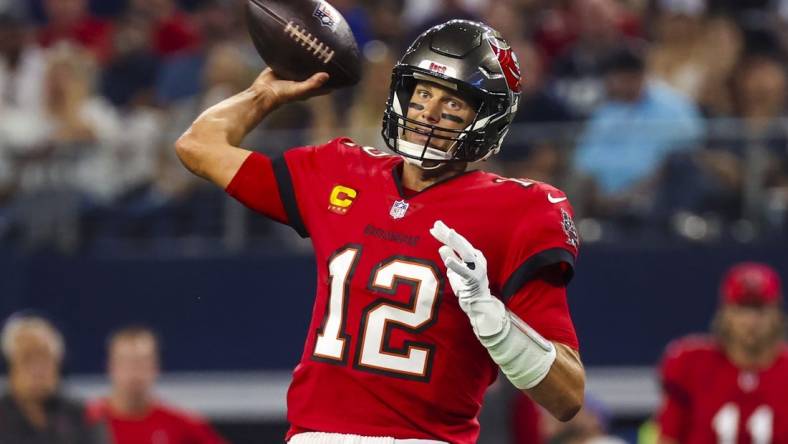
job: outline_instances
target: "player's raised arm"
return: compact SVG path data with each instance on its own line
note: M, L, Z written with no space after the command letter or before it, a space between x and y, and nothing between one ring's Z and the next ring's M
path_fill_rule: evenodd
M249 88L207 109L194 121L190 127L175 143L176 152L185 167L195 174L208 180L225 189L251 152L239 147L244 137L264 119L271 111L285 103L307 98L327 92L319 88L329 79L326 73L318 73L303 82L281 80L269 69L265 69L257 78Z

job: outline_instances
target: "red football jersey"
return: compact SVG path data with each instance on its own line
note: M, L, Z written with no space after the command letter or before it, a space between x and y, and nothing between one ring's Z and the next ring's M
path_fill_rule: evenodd
M499 371L473 332L469 321L452 293L438 250L439 244L428 231L439 218L464 236L487 257L491 292L506 301L511 309L546 337L577 348L577 341L565 301L563 285L570 278L579 243L566 196L555 188L532 181L508 179L480 171L468 172L434 185L406 199L399 177L403 160L368 147L361 147L346 139L338 139L322 146L291 149L272 163L260 154L252 154L228 187L228 192L275 220L286 221L302 235L312 239L318 266L317 296L301 362L296 368L288 395L288 418L292 425L288 438L301 430L439 440L460 444L475 443L479 432L478 415L485 390ZM555 300L555 292L544 281L532 288L533 298L518 298L520 291L544 266L563 267L560 302L546 304L537 299ZM243 190L256 179L266 184L267 192ZM265 174L276 176L275 186L260 177ZM279 191L280 201L271 198L271 187Z
M689 337L674 342L668 348L662 364L661 373L664 394L663 403L658 415L661 433L683 444L722 443L726 444L741 443L765 444L770 443L788 443L788 348L782 346L781 351L775 362L768 368L756 371L748 371L737 368L726 356L720 346L714 339L705 337Z
M154 405L144 415L136 417L123 416L114 411L107 400L101 399L91 403L87 412L92 421L106 421L110 430L113 444L227 444L224 440L215 432L209 424L196 417L159 404Z

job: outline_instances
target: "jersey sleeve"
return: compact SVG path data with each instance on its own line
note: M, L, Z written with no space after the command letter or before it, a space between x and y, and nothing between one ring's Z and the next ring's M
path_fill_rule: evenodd
M350 169L352 165L357 165L361 150L347 138L339 138L319 146L311 146L289 149L280 157L273 160L273 171L279 186L281 201L290 226L294 228L302 238L310 237L309 227L316 214L316 208L321 208L321 202L326 203L328 196L322 196L318 191L319 185L334 181Z
M349 139L343 138L333 140L323 145L293 148L286 151L279 157L269 158L259 153L251 153L226 189L228 193L250 208L275 220L289 225L303 238L309 237L308 223L310 211L313 206L310 200L315 198L315 193L311 192L324 176L336 173L345 167L349 156L358 152L350 148Z
M574 325L572 321L567 301L566 288L562 282L563 272L557 265L542 270L536 277L528 282L506 302L507 308L519 317L546 339L564 344L575 350L579 350L579 344Z
M668 347L660 367L660 374L662 394L662 401L657 413L657 420L661 435L682 443L687 430L690 413L690 393L687 380L685 375L687 363L686 355L680 350L680 346L674 344Z
M289 220L285 212L281 197L281 192L275 176L271 159L261 153L253 152L246 159L227 187L225 191L249 208L274 220L288 225Z
M500 284L501 297L505 300L509 299L547 267L557 268L560 272L558 278L559 283L566 285L572 278L580 241L573 219L573 211L566 197L561 191L544 184L538 184L531 191L528 198L522 203L524 207L511 229L509 246L497 280Z

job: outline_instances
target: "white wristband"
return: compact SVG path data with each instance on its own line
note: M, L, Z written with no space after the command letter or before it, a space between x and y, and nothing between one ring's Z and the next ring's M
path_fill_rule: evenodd
M548 341L540 335L527 324L514 314L507 310L503 328L495 335L486 337L478 336L480 341L488 350L493 360L498 364L502 371L517 389L529 389L539 384L547 375L556 357L556 350L552 343Z

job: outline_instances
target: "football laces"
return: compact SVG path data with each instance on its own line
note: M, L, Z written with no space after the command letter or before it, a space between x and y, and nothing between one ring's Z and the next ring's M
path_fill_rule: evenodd
M328 64L333 59L335 52L332 48L324 43L300 26L292 21L289 21L284 28L285 33L292 39L303 47L306 48L324 64Z

